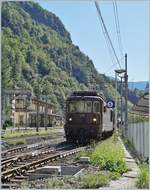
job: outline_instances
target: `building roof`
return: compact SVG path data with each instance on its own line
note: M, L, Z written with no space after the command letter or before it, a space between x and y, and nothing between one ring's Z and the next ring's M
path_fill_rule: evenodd
M148 115L149 113L149 92L146 92L143 96L142 95L136 105L135 104L132 108L132 112L138 113L142 113Z
M37 99L38 98L33 96L32 95L31 100L38 101L39 103L46 104L50 107L54 107L52 108L56 107L54 104L47 102L47 104L45 100ZM18 99L25 99L26 97L26 95L19 95L15 97L16 101Z
M54 104L47 102L47 103L43 100L39 99L36 97L32 97L32 100L36 101L40 101L38 102L46 104L49 106L56 107Z
M50 113L52 114L48 113L46 114L49 116L55 116L53 117L63 118L63 116L58 114ZM30 112L31 115L37 115L37 112ZM41 112L43 113L39 112L39 115L45 115L45 113Z

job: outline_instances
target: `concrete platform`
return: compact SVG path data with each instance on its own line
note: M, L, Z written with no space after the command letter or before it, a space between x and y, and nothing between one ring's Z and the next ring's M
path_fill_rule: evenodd
M29 176L29 180L35 180L43 178L48 178L54 176L76 176L81 174L84 169L83 167L79 166L73 166L67 165L69 166L45 166L37 169L35 172L30 174Z

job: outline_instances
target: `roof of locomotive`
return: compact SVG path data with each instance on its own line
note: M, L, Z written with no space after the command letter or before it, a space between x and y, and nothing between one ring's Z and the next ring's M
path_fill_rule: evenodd
M82 99L99 99L103 101L105 101L104 95L100 94L95 91L77 91L73 92L70 96L70 97L67 98L67 100Z

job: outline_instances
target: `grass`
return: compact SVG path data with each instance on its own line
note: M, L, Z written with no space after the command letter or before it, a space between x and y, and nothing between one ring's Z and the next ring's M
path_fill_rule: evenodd
M77 159L81 156L86 156L90 157L91 163L92 165L97 166L101 169L116 173L121 174L122 174L128 171L128 170L124 157L124 152L120 143L118 140L114 142L114 136L112 136L112 137L103 141L96 145L92 146L94 148L87 151L82 152L75 158Z
M16 139L18 140L13 141L15 140L11 141L8 141L8 144L12 146L21 145L26 144L26 140L24 139Z
M84 189L97 188L105 186L107 186L110 180L109 181L109 176L101 172L95 172L94 174L92 173L84 173L84 174L77 177L69 176L70 177L65 177L62 179L55 177L49 180L47 185L48 189L55 189L53 188L61 189L84 188Z
M42 136L47 135L51 133L55 133L57 131L54 129L49 129L47 130L43 129L38 132L34 131L23 132L15 131L6 131L4 135L3 136L4 139L11 138L20 137L29 136L33 136L40 135L38 136L44 135Z
M137 183L136 184L137 188L144 189L149 189L149 166L148 168L149 165L145 163L140 166L140 171L138 176Z
M110 180L109 181L109 176L100 172L96 172L98 173L88 173L84 175L80 176L79 175L78 181L80 185L80 187L86 189L97 188L107 186Z
M65 184L65 182L63 180L56 177L54 177L48 181L47 188L50 189L55 189L53 188L58 189L67 189L71 187L67 184Z
M109 174L109 178L112 180L118 180L121 176L122 175L117 172L110 172Z

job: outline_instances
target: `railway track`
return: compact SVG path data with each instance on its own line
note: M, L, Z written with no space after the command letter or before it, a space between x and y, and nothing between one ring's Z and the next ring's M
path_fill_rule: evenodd
M43 157L45 155L55 151L55 149L49 149L45 150L41 149L40 150L36 151L38 150L28 153L23 153L15 157L14 156L11 158L1 162L1 167L2 171L8 170L10 168L16 167L14 166L22 163L20 162L24 162L28 160L28 162L32 159L36 159L34 158L38 159L39 157Z
M43 142L27 145L18 147L3 151L1 153L2 162L5 161L6 161L14 157L19 154L28 152L33 151L39 149L45 148L46 146L50 146L50 144L54 143L54 141L55 140L48 140L44 141L41 141ZM56 139L55 142L56 142L58 143L63 141L65 139L61 138L60 139Z
M57 146L65 142L65 141L60 140L57 144L49 144L49 142L45 143L41 148L41 145L39 149L39 146L37 146L36 145L36 150L34 145L33 147L34 149L29 148L27 152L20 152L20 154L18 154L14 156L14 155L1 160L1 167L2 171L4 171L10 168L15 166L13 165L21 164L19 163L28 160L29 162L29 160L37 158L42 157L47 154L48 154L57 150L59 150L59 148ZM61 149L63 148L61 145ZM23 150L22 148L21 150ZM38 147L38 149L37 148Z
M22 181L23 180L28 178L28 175L35 171L35 169L36 169L56 160L61 159L63 158L79 152L79 151L83 150L84 147L79 147L81 148L74 148L70 150L62 150L61 148L57 150L52 149L44 151L36 155L26 154L10 160L5 161L5 163L2 163L3 167L2 174L1 172L1 177L2 183L17 183ZM12 168L9 168L10 164ZM63 148L65 148L64 146ZM5 164L5 168L4 166Z

